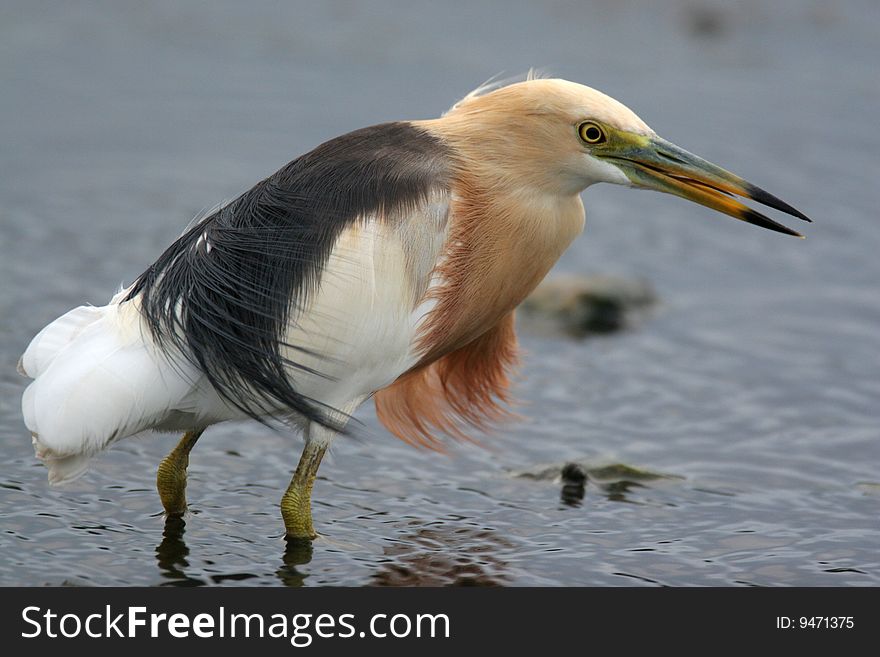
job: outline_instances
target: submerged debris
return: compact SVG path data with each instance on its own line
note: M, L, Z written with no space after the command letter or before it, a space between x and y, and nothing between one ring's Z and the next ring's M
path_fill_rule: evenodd
M562 465L542 466L534 469L510 473L515 477L541 481L561 483L560 499L566 506L579 506L584 497L587 483L589 482L599 488L608 499L614 501L627 501L626 494L633 488L644 487L647 482L654 482L662 480L682 480L681 476L646 471L623 464L589 465L585 462L572 461Z
M583 338L590 335L612 333L634 325L656 302L656 293L646 281L604 276L586 276L560 275L543 281L520 307L520 316L525 326L537 332L561 333L576 338Z
M561 470L562 487L560 495L561 501L568 506L579 506L585 494L585 489L588 478L586 470L579 463L567 463Z
M578 485L582 486L586 484L588 478L587 473L583 466L574 462L564 465L561 472L562 481L567 484Z

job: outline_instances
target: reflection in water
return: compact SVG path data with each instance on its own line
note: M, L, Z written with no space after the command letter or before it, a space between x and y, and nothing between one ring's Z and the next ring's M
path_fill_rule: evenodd
M163 539L156 549L157 564L163 577L170 580L162 584L172 586L196 586L205 585L204 581L187 575L183 570L190 565L186 558L189 554L189 550L183 538L185 531L185 519L178 517L170 517L166 519L163 535Z
M200 586L253 579L259 576L255 574L238 572L211 575L209 581L189 576L185 570L191 567L188 558L190 551L184 539L186 523L182 517L166 518L162 541L155 550L157 564L164 581L163 586ZM308 564L312 560L313 548L311 541L296 541L288 539L282 559L283 565L274 573L285 586L301 587L308 575L298 571L297 566Z
M299 587L303 586L308 575L298 571L297 566L305 565L311 562L314 550L312 541L307 539L295 539L285 538L286 546L282 559L283 565L276 571L276 575L283 584L290 587Z
M645 488L644 484L638 482L627 480L619 480L601 484L600 486L609 501L635 503L633 500L627 498L627 494L634 488Z
M409 535L399 535L394 543L383 551L389 558L371 578L370 584L384 586L501 586L506 584L509 578L505 572L507 564L496 556L494 552L510 549L511 543L492 529L464 527L457 525L421 527Z
M585 493L585 484L580 484L564 483L561 489L560 496L561 502L566 506L577 508L581 506Z

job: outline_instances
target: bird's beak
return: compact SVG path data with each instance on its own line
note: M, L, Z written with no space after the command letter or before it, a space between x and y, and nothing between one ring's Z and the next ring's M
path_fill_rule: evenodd
M627 176L635 186L653 189L685 198L746 222L786 234L802 237L799 233L746 206L734 197L744 197L809 222L809 218L799 211L773 195L733 174L659 137L649 137L626 133L617 133L612 140L608 151L596 154L617 165Z

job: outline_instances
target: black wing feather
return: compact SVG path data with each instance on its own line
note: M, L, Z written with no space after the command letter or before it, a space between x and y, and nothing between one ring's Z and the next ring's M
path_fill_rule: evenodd
M340 233L357 218L377 213L381 215L423 202L433 189L446 185L447 153L441 141L408 123L398 122L369 127L338 137L293 161L184 233L136 281L125 300L140 297L141 312L156 341L167 353L171 345L197 366L224 399L259 421L293 411L311 420L339 430L342 423L329 419L326 408L298 392L288 373L305 367L282 356L281 349L288 324L320 281L321 272Z

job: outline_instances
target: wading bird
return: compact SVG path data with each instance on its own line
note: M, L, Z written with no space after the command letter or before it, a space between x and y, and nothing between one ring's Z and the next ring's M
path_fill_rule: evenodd
M186 511L186 470L191 449L208 426L235 419L281 420L304 431L305 447L280 506L288 538L314 539L310 494L324 452L360 403L373 396L379 419L391 433L411 444L438 448L442 436L464 437L468 429L482 429L505 416L509 371L518 361L513 312L585 226L580 192L594 183L605 182L672 193L744 221L790 235L799 234L735 200L743 196L809 222L801 212L759 188L659 137L627 107L594 89L559 79L531 79L472 92L439 119L394 122L361 129L328 141L295 160L189 228L131 285L102 307L79 306L48 325L33 340L20 360L19 371L34 379L23 395L23 413L37 456L47 464L51 483L68 481L84 472L90 457L117 440L147 430L186 432L178 445L160 464L156 482L165 511L172 517Z

